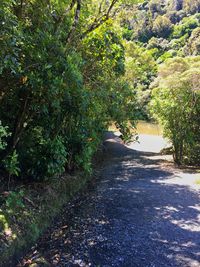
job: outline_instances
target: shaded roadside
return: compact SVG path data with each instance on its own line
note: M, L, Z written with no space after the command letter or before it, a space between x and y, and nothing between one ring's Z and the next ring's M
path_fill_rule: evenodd
M24 257L24 262L35 263L37 267L46 265L53 266L117 266L160 267L164 266L200 267L200 196L198 188L194 188L182 180L181 172L174 168L172 164L161 157L158 153L135 150L133 144L129 147L123 145L114 134L108 132L105 143L105 152L106 158L99 181L82 197L68 204L46 233L28 255Z

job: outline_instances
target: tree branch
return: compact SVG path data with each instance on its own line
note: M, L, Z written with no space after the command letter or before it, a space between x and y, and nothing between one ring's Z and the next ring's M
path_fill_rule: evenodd
M64 19L74 7L76 3L77 0L72 0L70 6L67 8L66 8L64 13L58 18L54 18L56 23L55 28L55 33L56 33L59 26L63 21Z
M77 1L78 0L72 0L72 1L69 7L67 8L66 9L62 17L61 22L62 22L65 16L69 14L68 13L72 10L75 5Z
M94 21L82 35L82 39L86 37L87 35L88 34L98 28L104 23L109 20L110 17L113 16L115 16L118 10L117 8L114 13L112 14L114 15L111 15L111 13L116 4L119 0L112 0L112 1L107 11L102 15L98 18L94 18L96 19ZM103 3L101 3L99 8L99 12L101 9L101 4Z
M78 24L80 16L81 6L81 0L76 0L77 4L76 10L75 12L74 21L70 30L67 36L66 41L67 43L70 39L72 34L76 28Z

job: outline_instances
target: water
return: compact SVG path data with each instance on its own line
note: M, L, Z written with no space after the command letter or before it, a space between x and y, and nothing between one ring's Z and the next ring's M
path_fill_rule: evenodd
M139 121L136 128L136 132L138 133L139 137L139 138L138 142L132 142L129 146L129 148L131 148L135 150L147 152L158 153L163 149L170 146L169 142L165 139L163 138L162 133L162 128L158 124L149 122L141 121ZM116 132L116 134L120 135L120 133L119 133L114 125L110 126L110 130Z
M139 121L137 125L137 133L140 134L145 134L149 135L162 136L162 130L161 126L157 125L159 124L142 121Z
M139 121L137 124L137 125L136 129L137 128L136 132L139 134L145 134L149 135L162 136L162 130L161 126L157 125L159 124L143 121ZM112 124L109 128L110 131L114 131L114 132L118 131L114 124Z
M169 142L165 139L163 138L162 133L162 127L157 124L143 121L139 121L137 125L137 132L139 136L139 138L138 142L134 142L129 146L135 150L147 152L159 153L161 150L169 146Z

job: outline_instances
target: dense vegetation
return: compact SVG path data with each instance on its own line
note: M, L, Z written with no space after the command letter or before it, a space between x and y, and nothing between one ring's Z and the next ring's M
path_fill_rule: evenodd
M114 23L112 18L122 9L123 3L115 0L111 1L71 1L66 0L58 1L37 0L27 1L2 0L0 4L0 40L1 44L0 61L0 117L1 121L0 130L0 151L1 165L8 173L9 177L18 175L23 178L34 179L48 179L62 174L64 170L71 171L76 168L82 168L89 173L91 169L91 159L101 139L102 134L108 126L111 121L115 122L123 134L124 138L129 137L128 121L133 122L134 114L134 96L128 83L124 78L125 70L125 50L121 32Z
M167 1L150 0L133 7L129 10L127 18L123 22L124 31L123 36L129 43L130 51L127 60L129 77L132 82L136 96L137 116L144 119L156 118L162 125L164 129L164 134L172 141L175 161L179 164L187 163L200 164L199 152L200 108L199 96L200 82L200 58L197 56L200 55L200 0L171 0Z
M140 75L140 79L134 80L134 87L136 88L136 92L141 118L147 119L151 117L146 107L146 106L150 99L151 91L148 87L157 75L157 67L169 58L191 56L197 56L200 52L199 45L200 37L200 0L194 0L190 1L186 0L171 0L165 1L151 0L149 1L143 1L143 3L132 7L129 11L126 19L123 24L124 28L123 36L131 43L134 43L134 50L132 47L132 56L134 52L136 54L132 57L136 62L134 68L140 69L143 75ZM136 75L132 75L133 79L135 79Z
M1 265L20 250L35 241L69 197L84 186L92 171L92 161L98 149L105 131L111 123L115 123L125 141L130 139L138 119L150 120L155 119L163 126L165 136L171 141L174 159L177 164L200 165L200 7L200 0L100 0L0 0L0 7L0 178L1 184L0 193L0 237Z
M0 4L0 48L0 152L1 168L7 173L9 182L11 177L19 176L31 180L46 180L52 177L57 177L65 171L69 172L80 167L90 174L92 158L100 142L103 133L110 123L114 122L120 130L125 140L130 138L130 121L133 126L136 119L151 119L153 114L163 126L165 135L172 141L176 163L199 163L199 119L200 115L199 88L200 44L200 0L142 1L111 1L51 0L33 1L19 0L2 0Z
M154 115L163 126L165 136L169 138L172 142L174 150L174 159L176 163L181 164L185 163L190 164L199 163L200 145L200 94L196 94L196 90L199 90L200 68L200 57L195 57L177 58L167 60L164 64L159 67L158 78L155 80L153 92L153 97L151 103Z

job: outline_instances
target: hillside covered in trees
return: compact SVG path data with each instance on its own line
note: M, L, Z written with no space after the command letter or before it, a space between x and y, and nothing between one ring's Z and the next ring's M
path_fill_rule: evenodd
M123 22L124 30L123 37L131 43L132 47L131 51L132 55L129 56L130 71L135 71L129 74L132 78L138 76L134 73L138 68L141 72L139 81L138 77L134 83L137 87L137 97L139 101L141 118L147 118L151 115L146 110L146 105L149 99L151 92L149 89L151 83L157 75L157 67L169 58L192 56L198 56L200 53L200 1L196 0L186 1L188 0L164 0L162 1L152 0L150 1L145 1L129 9L126 18Z

